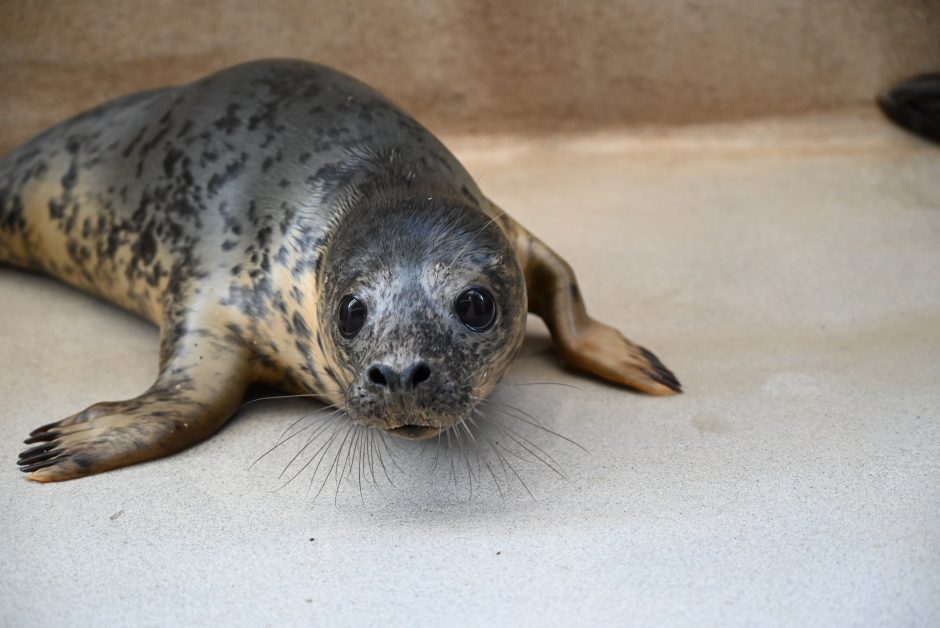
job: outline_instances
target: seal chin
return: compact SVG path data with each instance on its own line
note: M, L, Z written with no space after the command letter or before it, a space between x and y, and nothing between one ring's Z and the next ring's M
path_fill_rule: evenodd
M397 428L386 429L385 431L390 434L397 437L409 440L420 441L429 439L434 437L441 433L442 429L438 427L419 425L405 425Z

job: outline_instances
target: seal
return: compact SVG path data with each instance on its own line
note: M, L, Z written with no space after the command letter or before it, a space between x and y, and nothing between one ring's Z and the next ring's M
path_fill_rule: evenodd
M319 398L344 410L352 422L410 439L428 438L458 425L496 385L523 340L527 310L544 318L564 364L655 396L680 392L679 381L654 355L588 315L573 272L564 260L488 200L452 154L427 130L375 90L331 68L294 60L265 60L228 68L194 83L121 97L47 130L0 160L0 261L49 274L140 315L160 329L159 374L152 387L131 400L101 403L32 431L18 463L29 479L44 482L72 479L168 455L207 438L238 410L248 385L260 383Z

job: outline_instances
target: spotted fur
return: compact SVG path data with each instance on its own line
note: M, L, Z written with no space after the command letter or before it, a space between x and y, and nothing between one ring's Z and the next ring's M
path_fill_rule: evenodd
M527 296L539 306L560 300L580 302L573 278L543 270L552 253L489 202L457 160L428 131L374 90L339 72L311 63L284 60L255 62L231 68L191 84L123 97L58 125L0 160L0 261L49 274L143 316L161 327L160 373L153 387L133 400L96 406L32 432L19 462L35 481L69 479L165 455L206 438L235 412L247 386L259 380L293 392L312 393L346 408L352 420L385 430L413 424L445 429L461 419L498 382L524 335ZM407 397L378 396L363 378L367 365L379 361L400 369L418 358L430 364L429 384ZM472 283L487 286L497 298L499 319L491 332L475 333L460 324L451 307L459 291ZM362 294L371 306L368 324L353 342L338 337L334 320L338 300L351 291ZM678 390L678 382L656 376L648 360L643 367L652 380ZM576 338L563 329L555 334L560 346L572 346ZM559 297L551 277L569 287ZM533 308L551 323L558 316Z

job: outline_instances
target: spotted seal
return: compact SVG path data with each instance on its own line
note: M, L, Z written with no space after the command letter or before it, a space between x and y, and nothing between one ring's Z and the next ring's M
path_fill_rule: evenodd
M344 409L352 421L411 439L427 438L458 424L495 386L523 340L527 310L545 319L563 363L656 396L681 391L678 380L653 354L588 316L571 266L486 198L458 161L429 131L370 87L331 68L294 60L267 60L232 67L190 84L121 97L47 130L0 160L0 262L47 273L155 322L160 331L159 374L152 387L131 400L101 403L32 431L18 463L30 479L43 482L76 478L164 456L207 438L237 411L248 386L259 381L296 394L311 394Z

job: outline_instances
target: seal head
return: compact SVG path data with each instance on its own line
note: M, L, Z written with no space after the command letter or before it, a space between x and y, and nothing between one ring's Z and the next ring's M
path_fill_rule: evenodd
M523 340L527 308L524 276L509 241L491 218L466 202L426 197L417 199L385 194L374 196L367 208L356 207L355 219L342 220L325 255L318 318L328 330L326 356L346 390L342 401L350 417L363 426L383 429L395 435L412 439L431 438L469 416L478 402L488 394L502 376Z

